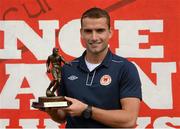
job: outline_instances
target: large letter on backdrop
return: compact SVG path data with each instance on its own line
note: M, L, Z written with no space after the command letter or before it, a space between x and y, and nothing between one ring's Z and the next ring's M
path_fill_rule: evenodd
M135 21L137 20L127 21L118 20L116 21L115 22L115 29L118 29L119 31L119 42L120 48L116 49L116 53L122 56L126 57L130 57L143 58L141 57L148 58L163 58L163 46L153 46L149 49L140 49L139 46L140 43L148 43L148 36L143 35L139 35L139 30L149 30L152 32L162 32L163 30L163 24L162 20L149 20ZM128 39L127 37L128 34Z
M19 108L19 104L17 99L16 101L16 96L21 93L32 93L36 96L35 97L37 101L38 96L41 96L43 92L44 94L46 89L49 83L49 81L45 73L45 65L39 64L35 65L37 64L7 64L6 67L6 74L9 74L9 77L0 95L1 104L0 105L0 109L17 109ZM30 87L27 86L24 88L21 87L24 77L27 80L30 86ZM7 100L8 98L8 102Z
M80 56L85 49L84 48L81 43L80 38L80 21L78 18L77 20L73 20L69 22L65 25L62 28L59 35L59 41L61 48L65 53L74 57L76 57Z
M173 108L172 91L172 73L175 73L176 71L176 64L172 62L173 63L153 63L152 66L152 73L156 73L156 85L154 84L153 83L139 67L136 65L140 74L142 84L143 98L144 102L151 108L156 109L171 109ZM160 91L162 92L159 92ZM150 96L152 97L149 97Z
M0 21L0 30L4 31L4 49L0 49L0 57L3 59L21 59L21 51L19 50L17 50L17 41L18 39L23 42L23 43L35 56L38 60L43 60L47 58L47 56L51 54L52 49L55 45L55 29L57 29L59 28L58 23L58 21L39 21L39 28L43 30L42 34L42 38L34 31L33 30L28 24L23 21Z

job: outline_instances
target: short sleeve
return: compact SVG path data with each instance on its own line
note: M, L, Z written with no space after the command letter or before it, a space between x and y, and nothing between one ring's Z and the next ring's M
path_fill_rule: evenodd
M123 69L120 70L124 70L123 71L120 81L120 99L128 97L135 97L140 99L141 101L142 99L142 95L141 84L139 75L137 70L135 66L135 65L130 62L126 62L124 65Z

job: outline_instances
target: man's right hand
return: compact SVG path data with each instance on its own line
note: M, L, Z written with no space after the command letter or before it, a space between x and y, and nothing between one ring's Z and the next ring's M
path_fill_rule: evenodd
M58 123L64 123L66 120L67 113L63 110L62 110L59 108L46 108L42 110L40 108L40 110L45 112L49 114L49 115L52 119L54 121Z

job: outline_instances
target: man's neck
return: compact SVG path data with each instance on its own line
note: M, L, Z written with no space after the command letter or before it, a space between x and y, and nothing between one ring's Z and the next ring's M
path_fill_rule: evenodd
M88 62L95 64L101 63L104 59L108 51L108 49L105 50L98 54L94 54L87 52L85 57Z

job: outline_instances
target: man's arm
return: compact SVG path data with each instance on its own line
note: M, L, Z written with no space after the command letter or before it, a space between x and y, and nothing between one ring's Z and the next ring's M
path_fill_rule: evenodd
M94 107L92 107L92 117L93 119L102 123L109 126L114 127L134 127L136 125L136 121L139 113L140 104L140 100L137 98L123 98L125 99L121 99L122 109L123 110L105 110Z
M122 107L122 109L116 110L106 110L95 107L92 107L92 119L93 119L108 126L115 127L133 127L136 125L136 121L139 113L140 104L140 100L137 98L124 98L120 100ZM64 110L72 116L79 116L81 115L83 110L87 107L87 104L85 104L81 102L76 99L70 98L71 97L66 97L66 99L72 102L72 105Z

